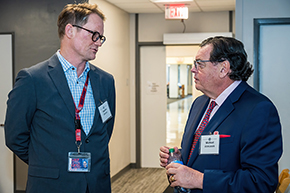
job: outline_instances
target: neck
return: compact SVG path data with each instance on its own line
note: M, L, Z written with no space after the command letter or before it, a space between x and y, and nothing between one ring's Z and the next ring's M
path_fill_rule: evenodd
M79 60L78 58L70 57L74 55L75 54L71 54L67 51L63 49L60 49L60 54L71 64L77 69L77 75L78 77L82 74L84 70L86 65L86 61Z
M234 80L228 79L226 80L228 81L225 81L221 82L221 83L217 89L213 92L203 93L206 95L210 98L214 100L226 89L234 82Z

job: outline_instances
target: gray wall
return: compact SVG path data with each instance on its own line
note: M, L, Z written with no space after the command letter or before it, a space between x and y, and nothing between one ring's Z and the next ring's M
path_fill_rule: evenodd
M59 41L57 33L57 26L56 24L58 15L64 6L69 3L80 2L80 0L24 0L26 1L18 0L0 0L0 11L1 15L0 20L0 32L15 32L15 74L17 74L22 68L30 66L48 58L59 49Z

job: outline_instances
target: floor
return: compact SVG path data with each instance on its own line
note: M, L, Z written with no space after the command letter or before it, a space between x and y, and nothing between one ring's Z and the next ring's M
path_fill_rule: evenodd
M166 170L163 168L142 168L140 169L131 169L126 172L120 177L112 183L112 193L142 193L146 192L155 193L163 193L167 189L168 185L166 174ZM193 100L192 96L188 96L184 98L179 100L173 99L168 99L167 112L167 142L166 146L173 147L175 146L180 147L181 141L189 110Z
M190 107L193 101L193 97L190 95L182 99L172 102L170 102L167 106L167 134L166 145L170 147L172 147L176 146L180 148L180 146L187 118Z
M168 183L166 175L166 170L163 168L143 168L139 169L131 169L126 172L119 178L112 183L112 193L163 193L168 186Z

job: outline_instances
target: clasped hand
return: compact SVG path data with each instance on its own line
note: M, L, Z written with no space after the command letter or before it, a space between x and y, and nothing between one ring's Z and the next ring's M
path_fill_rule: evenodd
M171 187L179 186L181 187L193 189L197 188L202 189L203 183L203 173L202 173L187 166L176 163L172 163L168 164L169 152L169 147L163 146L160 149L160 154L159 152L160 160L160 166L166 168L169 181L171 183ZM175 151L175 152L179 151L177 147L174 147ZM173 174L173 178L169 178L172 176Z

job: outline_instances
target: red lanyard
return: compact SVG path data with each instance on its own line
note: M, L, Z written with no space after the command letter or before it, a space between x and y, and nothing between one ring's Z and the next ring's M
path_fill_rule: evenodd
M88 82L89 78L89 74L87 74L87 76L85 84L83 88L82 92L78 106L77 108L74 101L75 109L75 128L76 142L80 142L81 140L81 125L80 118L79 114L80 112L83 108L86 94L87 90Z

